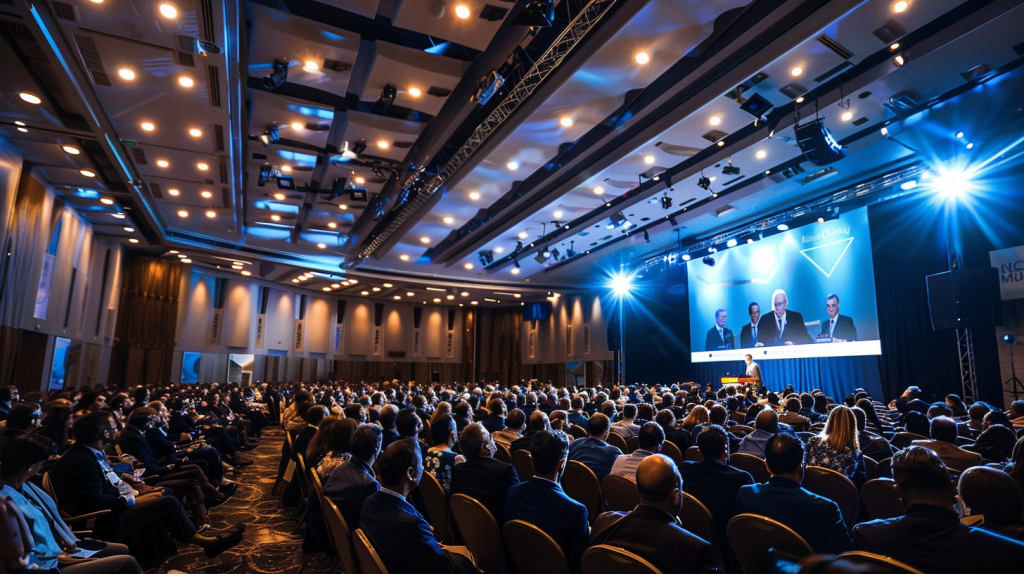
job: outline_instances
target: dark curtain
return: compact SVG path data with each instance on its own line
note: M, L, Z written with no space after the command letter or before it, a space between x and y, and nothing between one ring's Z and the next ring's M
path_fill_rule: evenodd
M477 377L490 381L500 381L507 384L518 384L521 379L528 378L523 371L521 348L522 311L520 307L511 308L478 308L473 311L477 318L476 333L477 355Z
M128 254L123 273L120 303L117 314L116 343L112 351L110 382L131 385L140 384L153 385L164 384L170 381L183 264Z
M0 388L12 385L16 386L23 397L28 392L38 392L42 387L42 376L44 371L47 346L49 337L45 334L6 326L0 326Z

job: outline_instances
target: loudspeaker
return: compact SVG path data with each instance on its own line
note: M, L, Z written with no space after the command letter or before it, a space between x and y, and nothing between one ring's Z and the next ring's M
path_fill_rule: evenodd
M621 346L619 323L619 315L617 312L613 312L608 316L606 324L606 338L609 351L616 351L620 350Z
M1001 322L998 303L1000 302L998 275L996 268L984 268L952 271L926 276L927 294L931 321L933 330L967 328L993 326Z
M824 125L823 119L819 119L800 125L795 125L795 133L798 144L801 150L811 163L823 167L842 159L847 155L847 149L840 145L829 130Z

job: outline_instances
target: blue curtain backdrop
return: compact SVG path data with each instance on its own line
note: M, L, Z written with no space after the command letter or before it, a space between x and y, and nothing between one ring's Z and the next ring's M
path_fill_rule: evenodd
M808 392L814 389L820 389L829 396L840 398L858 388L863 388L870 396L878 398L887 396L883 389L879 356L868 357L845 357L763 360L757 362L762 371L762 377L766 387L771 390L781 390L791 383L797 392ZM696 381L718 383L722 377L741 375L746 367L743 363L698 363L694 364Z

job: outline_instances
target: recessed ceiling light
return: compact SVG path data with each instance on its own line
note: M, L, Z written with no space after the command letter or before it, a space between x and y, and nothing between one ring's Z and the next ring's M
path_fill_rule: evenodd
M81 171L80 169L80 174L86 177L94 177L96 176L95 172L92 171L87 169L82 169Z
M648 155L644 157L644 163L649 165L654 163L656 158L652 155Z
M212 192L208 191L202 191L200 196L207 199L212 198Z
M763 159L765 158L767 154L765 150L760 150L755 153L757 159Z
M408 92L411 97L419 97L422 95L422 91L420 89L415 87L410 87L412 88L409 88Z
M895 51L899 49L900 47L900 43L897 42L890 45L889 48L891 51Z
M381 285L385 288L392 288L393 286L393 284L389 283L384 283Z
M19 120L16 120L14 123L15 125L20 126L24 126L27 125L23 122Z
M168 190L168 194L172 196L177 196L181 193L178 189L172 188Z
M650 56L645 52L638 52L635 56L635 60L637 64L643 65L647 64L650 60Z
M801 97L796 98L795 102L799 104L799 103L803 103L803 102L805 98L803 96L799 96Z
M796 77L800 76L803 72L803 68L799 66L796 66L791 69L791 76Z
M166 160L158 160L156 163L158 167L165 168L169 167L169 162Z
M281 193L276 193L273 196L276 200L280 201L284 201L286 198L285 194Z
M79 155L81 152L77 147L69 145L61 145L62 150L70 155Z
M281 171L285 173L290 173L292 170L291 166L287 166L287 165L281 167Z
M430 242L430 238L425 236L420 238L420 242L424 244L428 244Z
M317 246L320 249L326 249L327 245L324 243L318 243Z
M401 261L407 261L411 258L408 255L404 254L403 254L399 256L399 257Z
M342 210L347 210L348 208L349 207L345 204L340 204L339 207Z
M194 81L191 77L185 76L179 76L178 83L183 87L190 88L194 86Z
M901 67L906 63L907 59L904 54L900 54L894 57L894 62L897 67Z
M121 68L118 72L119 76L123 79L129 81L134 80L136 76L135 72L128 68Z
M139 240L135 238L129 238L129 242L133 244L135 244L139 243Z
M365 296L369 295L369 292L367 291L363 291L362 290L361 295Z
M469 295L469 293L467 292L462 292L459 294L463 297L468 297Z
M299 283L299 279L297 278L291 280L293 281L291 282L295 283Z
M167 18L172 19L177 18L177 9L172 5L168 3L160 4L159 10L162 15Z
M469 262L468 262L464 264L464 268L468 270L472 270L474 267L473 263Z
M327 286L323 287L322 290L326 292L330 292L332 289L331 287Z
M710 125L716 126L720 124L722 119L718 116L712 116L709 120Z
M178 216L182 218L187 218L189 214L188 211L184 210L179 210L177 213Z
M183 258L185 259L181 259L180 262L186 264L191 264L192 262L193 261L189 258Z
M853 113L850 111L845 111L841 116L842 121L849 121L853 118Z
M372 290L374 292L380 292L381 290L381 288L379 287L372 287L371 291Z
M104 197L100 199L100 202L106 205L112 205L114 204L114 200L110 198Z
M40 97L28 92L22 92L18 94L22 100L28 103L38 105L42 101Z
M293 130L300 131L302 130L306 127L303 123L295 121L297 122L291 122L290 126Z
M242 272L241 270L241 275L246 276L251 276L251 272L249 271L243 270Z
M478 305L478 301L471 301L470 305Z
M354 181L355 181L355 183L359 185L363 185L365 182L365 178L357 176Z
M416 294L415 293L410 291L406 293L406 296L411 297L412 297Z
M355 284L358 283L358 280L354 279L350 279L348 280L351 284Z
M435 303L440 303L441 301L441 299L439 298L434 298L433 301Z
M189 258L188 257L188 256L184 254L180 254L179 252L175 251L172 252L179 255L177 256L181 259Z
M563 216L563 211L559 210L557 210L553 212L553 216L557 219L561 219Z
M331 229L335 229L337 228L337 224L333 222L330 222L326 225Z
M467 19L471 16L471 12L468 6L460 4L455 7L455 14L458 18L463 19Z
M604 194L604 191L603 187L595 187L593 190L593 191L596 195L600 195Z
M904 0L900 0L893 4L892 8L894 13L901 13L907 10L909 6L908 2Z
M394 298L392 299L397 300L401 300L401 296L400 295L396 295L392 297Z
M494 254L495 253L500 254L504 252L504 248L500 246L498 246L493 249Z
M319 70L319 65L316 61L308 60L304 62L303 68L307 71L314 72Z
M153 131L155 130L155 126L153 123L149 122L141 122L140 127L145 131Z
M19 127L16 129L20 132L24 133L28 133L29 130L24 127Z
M201 137L203 132L199 129L193 128L188 131L190 136L195 137Z
M444 223L449 225L453 224L454 220L452 217L446 217L444 218L443 219Z
M477 192L472 192L470 193L469 194L469 198L473 200L479 200L481 195Z
M448 300L454 300L455 298L455 296L453 295L447 295L446 298Z
M216 217L216 212L212 210L209 210L205 212L206 217L211 218L211 219Z
M520 166L519 162L515 161L509 161L507 164L507 168L510 170L517 170Z
M201 171L205 171L209 169L209 168L208 164L202 162L198 162L196 167Z
M528 233L525 231L523 231L519 233L517 237L520 239L525 239L528 237Z
M131 233L135 231L134 228L130 227L123 227L124 231Z
M348 281L341 281L340 285L345 286L350 286L351 283Z
M382 150L387 150L390 146L389 142L388 142L384 140L381 140L377 142L377 144L378 148Z
M570 127L574 124L572 118L568 117L564 117L560 119L560 124L564 127Z

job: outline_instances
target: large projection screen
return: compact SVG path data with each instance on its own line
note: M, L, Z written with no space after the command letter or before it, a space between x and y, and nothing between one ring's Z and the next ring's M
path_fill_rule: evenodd
M861 208L833 219L774 234L754 242L708 254L716 263L712 266L704 263L700 254L687 262L692 362L741 361L747 353L758 359L875 355L881 354L867 208ZM755 328L749 309L756 303L760 314ZM773 295L784 293L775 297L781 318L773 308Z

